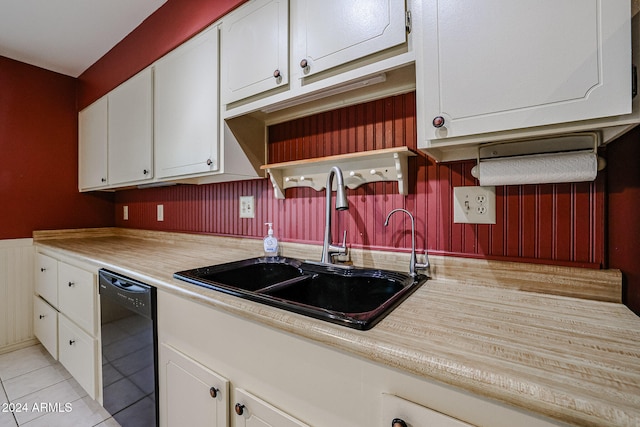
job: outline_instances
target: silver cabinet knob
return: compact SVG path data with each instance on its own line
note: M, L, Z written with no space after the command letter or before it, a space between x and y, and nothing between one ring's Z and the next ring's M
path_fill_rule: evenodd
M207 159L206 163L209 167L210 166L213 164L213 161L210 159Z
M300 61L300 67L303 69L307 69L309 66L308 60L305 58Z
M408 427L405 421L399 418L395 418L392 422L391 427Z

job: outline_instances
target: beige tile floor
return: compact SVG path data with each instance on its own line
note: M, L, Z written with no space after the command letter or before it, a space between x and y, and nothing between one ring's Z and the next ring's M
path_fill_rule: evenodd
M53 359L40 344L0 355L0 427L14 427L18 426L33 427L119 427L118 423L112 418L108 412L92 399L86 393L59 362Z

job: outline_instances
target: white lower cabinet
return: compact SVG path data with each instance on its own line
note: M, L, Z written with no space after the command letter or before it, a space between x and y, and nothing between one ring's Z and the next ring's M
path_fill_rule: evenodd
M68 264L60 262L58 266L58 308L68 317L89 333L95 336L97 329L96 288L96 275L90 272Z
M269 403L241 388L233 388L233 395L230 394L230 381L182 352L163 342L159 350L159 364L161 411L160 425L165 427L180 426L198 426L221 427L231 426L242 427L301 427L308 426ZM230 408L233 408L233 417L230 419Z
M100 385L98 379L100 371L98 344L98 299L96 273L94 267L75 261L68 262L62 255L59 260L56 253L45 254L38 252L36 256L36 282L34 300L34 334L54 358L59 360L85 390L92 399L101 399Z
M359 427L392 426L392 419L406 417L407 427L439 426L458 427L471 425L498 427L526 426L531 427L547 427L564 425L441 383L418 377L265 325L159 289L157 297L158 335L160 345L160 426L166 427L227 425L215 418L209 391L216 379L212 372L223 375L230 385L228 398L222 397L222 403L230 409L229 423L230 427L306 426L323 427L346 426ZM404 397L411 402L401 401L401 405L383 413L383 403L389 408L388 401L393 399L384 394ZM235 414L237 404L241 415Z
M58 263L56 259L40 253L36 253L36 260L35 283L35 292L50 304L56 308L58 304Z
M160 364L159 369L159 375L164 381L160 391L160 395L163 403L161 407L161 426L200 426L223 427L228 425L229 417L229 381L167 344L161 344L159 351Z
M58 311L52 307L44 300L38 296L34 296L34 334L56 361L58 358Z
M440 427L473 427L472 425L461 421L425 407L393 395L382 394L382 415L380 427L431 427L435 426Z
M87 392L94 399L96 398L97 372L97 340L85 332L63 315L59 315L59 359L62 364L74 378Z

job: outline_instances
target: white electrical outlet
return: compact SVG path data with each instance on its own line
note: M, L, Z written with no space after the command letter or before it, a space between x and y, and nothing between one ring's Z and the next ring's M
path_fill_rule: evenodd
M157 221L164 221L164 210L163 205L159 204L161 205L157 205Z
M255 218L254 207L254 196L240 196L240 218Z
M466 186L464 187L454 187L454 223L492 224L496 224L496 199L494 186Z
M124 205L123 208L123 220L128 220L129 218L129 210L127 205Z

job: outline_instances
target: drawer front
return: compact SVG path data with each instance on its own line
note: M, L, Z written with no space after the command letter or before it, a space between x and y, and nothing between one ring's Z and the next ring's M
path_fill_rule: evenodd
M444 427L473 427L472 425L446 415L436 411L409 401L390 394L382 394L382 409L383 417L380 426L390 426L395 419L403 420L408 426L415 427L429 427L433 426Z
M40 297L34 295L34 334L56 361L58 358L58 312Z
M277 408L246 391L242 389L236 388L235 391L236 402L234 408L236 413L235 418L235 425L239 427L309 427L309 426Z
M59 308L67 317L75 322L91 335L96 337L97 329L96 294L95 275L88 271L60 262L58 265L58 294Z
M38 253L36 257L35 286L35 290L37 294L50 303L54 307L58 307L58 261L51 257Z
M63 315L59 314L59 360L74 378L87 392L91 398L96 399L97 373L97 340L91 337Z

